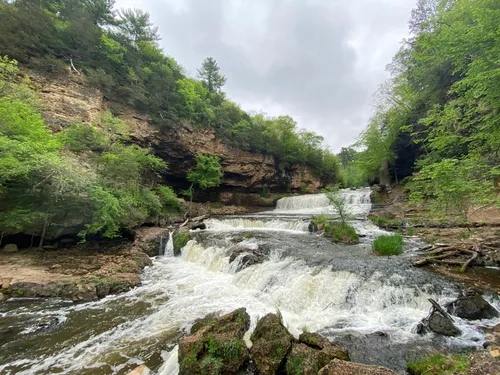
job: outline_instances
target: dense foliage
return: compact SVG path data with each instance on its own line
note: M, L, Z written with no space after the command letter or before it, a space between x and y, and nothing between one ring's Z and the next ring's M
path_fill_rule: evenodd
M366 181L387 184L413 175L413 183L408 185L414 199L434 202L433 206L442 212L465 217L470 205L492 202L494 198L495 179L500 175L500 28L500 2L493 0L419 0L410 20L411 37L405 42L388 67L392 77L377 91L377 111L355 148L343 149L340 156L348 174L348 184L355 185Z
M298 129L295 121L288 116L268 117L260 114L253 116L246 113L236 104L227 99L222 89L226 79L213 58L206 58L198 72L199 80L187 77L183 69L173 58L166 56L158 46L159 35L156 28L151 23L148 13L140 10L114 11L114 0L0 0L0 54L16 60L25 66L51 74L62 75L77 71L85 73L93 84L100 88L112 104L112 111L124 106L132 106L138 110L146 112L158 126L176 127L184 120L202 126L209 126L215 129L218 136L230 144L245 150L273 154L280 163L308 164L321 177L328 181L335 181L338 171L338 159L323 146L321 137L313 133Z
M178 199L170 188L155 184L155 175L165 170L167 165L144 149L127 143L127 129L124 123L108 113L104 114L97 124L89 125L78 124L67 128L64 132L54 134L49 130L36 106L38 101L30 86L30 82L19 78L16 63L4 58L0 61L0 230L2 236L22 232L41 236L40 246L47 231L71 225L82 228L80 234L83 238L89 234L101 234L106 237L116 237L122 229L130 228L143 223L151 216L159 217L179 208Z
M376 238L372 245L374 251L380 255L397 255L401 254L404 250L403 246L404 244L403 236L400 234L394 234L392 235L382 235Z

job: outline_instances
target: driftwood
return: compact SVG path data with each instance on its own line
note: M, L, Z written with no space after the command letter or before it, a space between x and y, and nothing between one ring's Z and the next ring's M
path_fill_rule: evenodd
M193 218L188 218L178 227L181 228L185 226L190 222L200 222L208 218L208 215L204 215Z
M436 310L437 311L446 318L452 321L454 321L452 317L434 300L430 298L428 300L432 305L432 309L430 314L429 315L429 316L433 314Z
M417 260L414 262L414 266L419 267L428 264L435 264L456 265L460 266L459 272L464 272L471 263L478 257L481 252L480 245L476 240L470 249L471 246L466 244L455 245L441 244L436 244L431 247L427 246L419 250L422 252L426 252L425 257ZM446 258L458 257L461 255L465 255L469 256L466 261L454 259L452 260Z
M74 60L70 59L70 65L73 70L79 75L81 75L80 71L78 71L75 67L73 63L73 61Z

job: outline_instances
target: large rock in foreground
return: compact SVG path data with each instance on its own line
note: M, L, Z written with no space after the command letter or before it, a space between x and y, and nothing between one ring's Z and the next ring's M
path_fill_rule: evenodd
M335 359L319 371L318 375L398 375L398 373L384 367L367 365L339 360L340 359Z
M250 326L250 318L245 309L242 308L223 316L215 320L209 319L207 325L198 329L194 334L181 340L179 344L179 357L180 375L190 375L235 374L248 362L249 358L248 350L243 340L243 336Z
M500 315L498 311L484 299L481 295L477 294L467 295L459 297L457 300L447 305L447 310L450 314L455 315L461 318L466 319L474 320L487 319L492 319L497 317Z
M251 337L253 345L251 349L251 354L260 375L275 375L278 370L284 368L285 364L286 358L291 349L294 338L283 325L281 317L275 314L269 313L259 321Z
M314 333L302 333L299 338L299 343L294 343L291 352L287 358L286 371L288 375L294 375L298 374L305 375L317 375L319 370L331 362L333 359L350 360L347 349L337 346L321 335Z
M432 332L446 336L457 336L461 334L461 331L454 325L452 321L438 312L434 312L428 319L428 327Z

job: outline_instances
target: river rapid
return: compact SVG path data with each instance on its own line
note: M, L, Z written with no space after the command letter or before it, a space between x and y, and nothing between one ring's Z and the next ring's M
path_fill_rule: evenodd
M194 239L187 244L179 257L171 257L171 244L164 256L155 257L152 267L146 268L142 277L143 285L126 293L83 304L74 304L61 301L12 299L0 306L0 374L125 374L138 364L145 363L158 374L173 375L178 373L176 343L180 335L188 331L195 320L213 312L226 313L245 306L252 319L251 332L259 318L270 312L280 311L289 330L297 336L304 330L318 332L347 347L353 361L387 366L403 373L406 362L437 350L459 351L483 346L484 336L478 326L498 324L500 320L471 322L455 319L463 334L455 338L445 338L432 334L421 336L413 333L415 326L429 311L428 297L442 304L454 299L459 293L458 286L422 269L413 268L409 260L422 243L418 238L405 238L405 252L402 256L380 257L371 253L371 243L376 236L385 233L365 219L370 209L369 189L344 190L343 195L350 211L356 218L352 223L362 237L359 245L334 245L331 240L308 232L310 216L323 213L334 216L335 212L324 195L320 194L284 198L279 201L275 210L260 214L212 218L206 221L207 230L194 232ZM264 263L251 266L237 272L241 265L239 257L230 265L229 256L236 242L243 240L244 247L268 249L269 257ZM38 329L40 319L56 318L59 323L48 329ZM496 308L500 307L497 296L485 296Z

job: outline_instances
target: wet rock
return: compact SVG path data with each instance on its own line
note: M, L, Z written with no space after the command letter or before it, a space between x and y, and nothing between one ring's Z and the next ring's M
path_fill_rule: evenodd
M328 362L336 358L341 360L350 361L350 357L346 348L336 345L320 334L304 332L299 337L299 342L303 343L307 345L312 348L319 349L324 356L330 358Z
M5 278L0 280L0 288L5 289L9 289L11 284L12 279L10 278Z
M287 354L290 352L294 338L283 325L281 317L275 314L269 313L259 321L251 337L253 345L251 349L251 355L261 375L274 375L278 370L283 368L285 364Z
M8 299L9 297L9 296L0 292L0 301L4 301Z
M193 335L202 328L206 327L206 326L214 324L218 320L220 316L220 312L216 312L208 314L202 318L197 319L193 324L190 330L190 334Z
M428 319L427 324L428 327L432 332L446 336L456 336L461 334L461 332L453 323L450 319L444 316L440 312L434 311Z
M198 329L195 334L182 339L179 344L179 357L180 375L223 374L236 374L248 362L249 358L248 350L243 339L243 336L250 326L250 318L246 311L246 309L242 308L221 317L214 321L207 319L207 325Z
M130 372L128 375L152 375L152 373L150 369L146 366L144 365L140 365L142 366L139 366Z
M51 266L50 269L52 271L57 271L61 269L63 267L59 264L55 264Z
M19 251L18 250L18 248L16 244L9 244L5 245L3 250L4 250L5 253L10 253Z
M398 375L398 373L394 371L384 367L378 366L373 366L350 362L344 361L337 359L335 359L319 371L318 375Z
M37 323L38 329L47 329L55 326L59 324L60 322L59 318L54 316L48 316L41 318Z
M460 297L455 301L447 305L447 310L450 314L455 315L461 318L471 320L490 319L498 317L500 315L498 311L484 299L481 295L477 294L471 295L465 295Z
M145 268L146 266L150 266L154 265L150 257L146 254L142 252L136 251L131 254L130 257L135 263L136 261L137 266L141 269Z
M104 298L110 294L110 284L108 283L103 282L96 285L96 294L99 299L100 299Z
M239 263L236 270L237 272L252 265L263 263L266 257L264 253L259 249L254 249L243 247L239 247L230 254L229 263L233 263L237 259L239 259Z
M206 224L202 221L193 221L195 222L190 222L187 224L187 228L190 230L197 230L195 229L205 230L206 228Z

